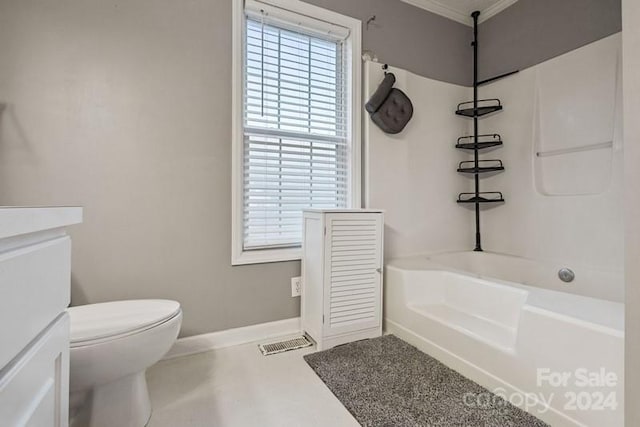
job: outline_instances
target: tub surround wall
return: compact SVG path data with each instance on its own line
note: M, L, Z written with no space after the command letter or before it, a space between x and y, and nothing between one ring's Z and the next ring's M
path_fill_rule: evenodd
M480 80L516 69L524 69L621 31L621 0L520 0L479 25L481 47L479 57Z
M481 97L499 97L505 106L503 111L480 122L480 133L499 132L505 142L499 153L505 164L506 172L484 179L484 188L494 188L504 192L506 203L481 215L485 250L519 256L537 260L564 263L578 274L592 269L610 272L616 279L589 291L586 295L617 301L624 301L623 264L623 194L621 121L621 91L619 83L619 55L621 36L617 34L526 70L513 76L481 88ZM595 150L541 158L536 157L535 152L587 145L613 140L612 147ZM578 77L585 67L600 80L598 86ZM564 184L572 180L579 180L581 185L574 188ZM548 189L566 193L562 195L548 195ZM578 127L570 128L571 121L582 123ZM590 105L594 111L583 111L585 105ZM563 96L575 101L572 107ZM565 88L576 89L563 95ZM560 120L568 125L557 125ZM570 195L582 192L592 194Z
M612 49L619 49L622 20L620 0L519 0L499 14L479 25L481 47L479 57L480 80L520 68L521 73L482 88L481 96L500 98L505 106L504 111L479 123L481 132L499 132L506 143L500 152L507 171L486 180L485 188L493 187L505 192L506 205L481 215L485 249L547 261L565 261L575 267L599 269L615 278L614 283L603 284L593 296L618 301L624 300L624 286L622 278L623 260L621 95L619 79L616 96L615 136L612 150L572 156L568 169L562 167L560 157L547 158L545 167L556 162L546 176L561 180L539 180L542 163L532 155L541 144L534 130L541 118L533 114L540 95L536 88L536 67L551 67L547 74L554 73L552 59L581 48L598 56L598 41L608 39ZM575 191L598 188L594 195L551 197L540 193ZM559 65L554 72L572 84L572 77L582 72L577 60L569 74ZM583 186L570 188L561 181L565 178L578 179ZM600 167L594 174L584 174L594 164L609 166L609 172ZM590 121L583 134L588 134L594 124L602 132L603 122ZM559 142L567 146L584 145L588 141L566 140ZM597 94L591 93L593 106L598 103ZM584 169L570 169L582 162ZM589 59L598 66L598 59L594 56ZM547 94L552 93L553 88L546 88ZM601 65L612 67L610 62Z
M500 98L505 106L503 111L480 121L480 133L499 132L506 143L494 153L505 161L506 172L483 178L483 189L504 191L506 204L482 210L481 225L485 250L522 257L555 266L572 268L576 274L611 278L602 283L589 282L588 286L567 285L565 291L615 301L624 301L623 264L622 168L620 61L620 34L615 34L480 89L480 97ZM400 135L385 135L367 117L365 124L365 180L368 184L365 193L366 205L386 210L385 252L387 259L418 253L471 249L473 244L472 211L455 203L457 193L472 190L473 180L455 172L458 161L469 160L469 153L454 149L456 137L471 133L470 122L453 114L456 103L472 98L471 89L435 81L392 67L398 79L396 86L406 92L414 103L415 116ZM534 153L597 143L611 141L611 147L573 154L538 158ZM367 74L366 93L373 93L383 74L380 64L368 63L365 67ZM585 66L597 82L575 78ZM575 105L564 99L575 92ZM575 179L579 186L565 185ZM490 150L483 158L493 158ZM572 122L589 124L575 127Z
M463 249L472 244L472 211L456 205L456 196L465 186L467 179L455 173L460 154L454 148L455 140L465 132L467 123L453 113L456 104L468 98L471 89L462 86L435 81L392 66L389 70L396 76L396 87L404 91L412 101L414 108L414 116L402 133L395 135L384 134L367 116L365 120L365 192L365 206L385 209L385 255L387 259L410 254L434 251ZM375 91L384 74L380 64L369 62L365 64L365 99Z

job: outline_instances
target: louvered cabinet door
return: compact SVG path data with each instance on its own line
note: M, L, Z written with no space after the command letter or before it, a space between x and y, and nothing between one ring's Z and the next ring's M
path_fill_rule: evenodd
M382 248L383 219L380 213L350 213L346 214L328 214L326 218L325 257L325 265L324 332L325 336L337 335L365 329L379 327L381 323Z

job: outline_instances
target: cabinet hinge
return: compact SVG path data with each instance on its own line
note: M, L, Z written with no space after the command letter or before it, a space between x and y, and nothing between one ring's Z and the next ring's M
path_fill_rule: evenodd
M325 322L325 316L323 313L322 320L323 325Z
M324 228L324 234L326 237L327 232L326 225Z

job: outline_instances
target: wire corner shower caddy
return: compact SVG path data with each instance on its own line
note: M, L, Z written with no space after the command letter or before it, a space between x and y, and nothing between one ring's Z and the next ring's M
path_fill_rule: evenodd
M474 21L473 32L473 40L471 44L473 48L473 100L460 103L455 111L456 115L472 118L474 126L473 135L458 138L455 146L457 149L473 151L474 159L469 161L463 161L459 163L457 172L474 175L474 192L459 193L457 203L462 204L475 204L475 246L474 251L483 251L481 242L480 223L480 204L491 204L504 203L504 198L502 192L496 191L480 192L480 175L491 172L495 173L505 170L501 159L479 160L479 151L483 149L502 146L503 142L501 137L498 133L479 134L478 121L483 116L500 111L503 107L500 100L496 98L486 99L478 99L478 87L519 72L513 71L480 81L478 79L478 23L479 11L474 11L471 15Z

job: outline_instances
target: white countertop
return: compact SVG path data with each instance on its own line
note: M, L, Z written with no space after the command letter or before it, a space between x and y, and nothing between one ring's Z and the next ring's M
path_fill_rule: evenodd
M81 223L83 211L81 207L0 207L0 239L41 231L69 226L75 224Z

